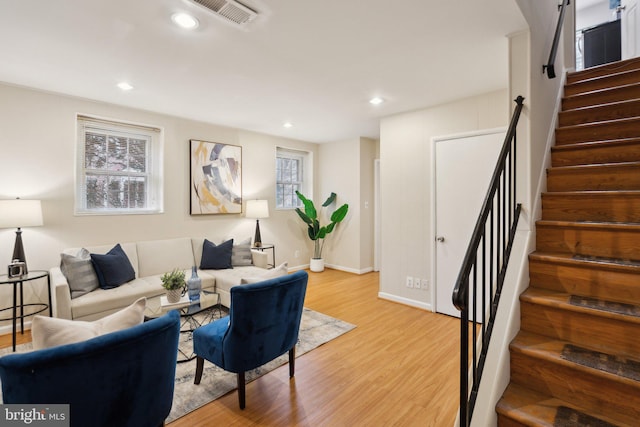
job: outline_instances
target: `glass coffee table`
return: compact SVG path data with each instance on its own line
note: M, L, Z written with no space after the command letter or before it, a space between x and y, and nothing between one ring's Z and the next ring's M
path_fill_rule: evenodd
M195 329L209 323L226 315L226 311L221 304L220 294L210 291L205 290L201 292L200 301L190 302L187 294L185 294L178 303L169 303L164 295L148 299L145 311L145 320L148 320L159 317L172 310L178 310L181 318L181 334L178 349L178 363L183 363L194 359L197 356L193 353L192 334Z

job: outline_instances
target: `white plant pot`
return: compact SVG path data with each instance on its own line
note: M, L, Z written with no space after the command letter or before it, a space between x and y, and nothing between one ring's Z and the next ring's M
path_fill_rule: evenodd
M324 259L320 258L311 258L310 261L310 270L313 272L320 272L324 271Z
M182 289L176 289L172 290L167 290L167 301L170 303L176 303L181 299L182 295Z

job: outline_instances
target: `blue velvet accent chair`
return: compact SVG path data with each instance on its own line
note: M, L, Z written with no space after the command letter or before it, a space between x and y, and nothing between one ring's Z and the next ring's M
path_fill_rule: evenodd
M306 271L299 271L294 273L252 284L231 287L231 304L229 315L195 330L193 334L194 351L197 356L196 371L194 383L200 384L205 359L225 370L237 374L239 407L245 409L245 372L256 368L288 352L289 356L289 374L291 379L295 374L295 347L298 337L308 278Z
M133 327L100 336L86 341L24 353L9 354L0 358L0 378L2 382L3 400L5 404L70 404L70 423L71 427L162 426L172 407L174 388L178 341L180 330L180 316L175 310L163 316Z

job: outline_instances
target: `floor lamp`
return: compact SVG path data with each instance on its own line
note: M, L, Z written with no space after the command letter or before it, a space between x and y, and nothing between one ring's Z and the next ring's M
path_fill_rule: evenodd
M268 200L248 200L246 206L246 218L256 218L256 227L254 239L254 247L261 247L262 245L259 224L259 219L264 218L269 218Z
M21 227L42 226L43 224L41 200L23 200L18 198L13 200L0 200L0 228L17 228L13 254L11 262L17 261L24 263L23 274L28 273L24 249L21 236L22 232Z

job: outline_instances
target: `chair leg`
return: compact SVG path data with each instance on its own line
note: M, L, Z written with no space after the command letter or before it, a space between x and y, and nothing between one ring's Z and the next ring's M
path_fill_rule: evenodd
M240 409L245 409L245 373L240 371L237 375L238 396Z
M196 361L196 371L194 380L194 384L198 385L200 383L203 372L204 360L201 356L197 356Z
M295 373L295 346L289 350L289 370L290 378L293 378Z

